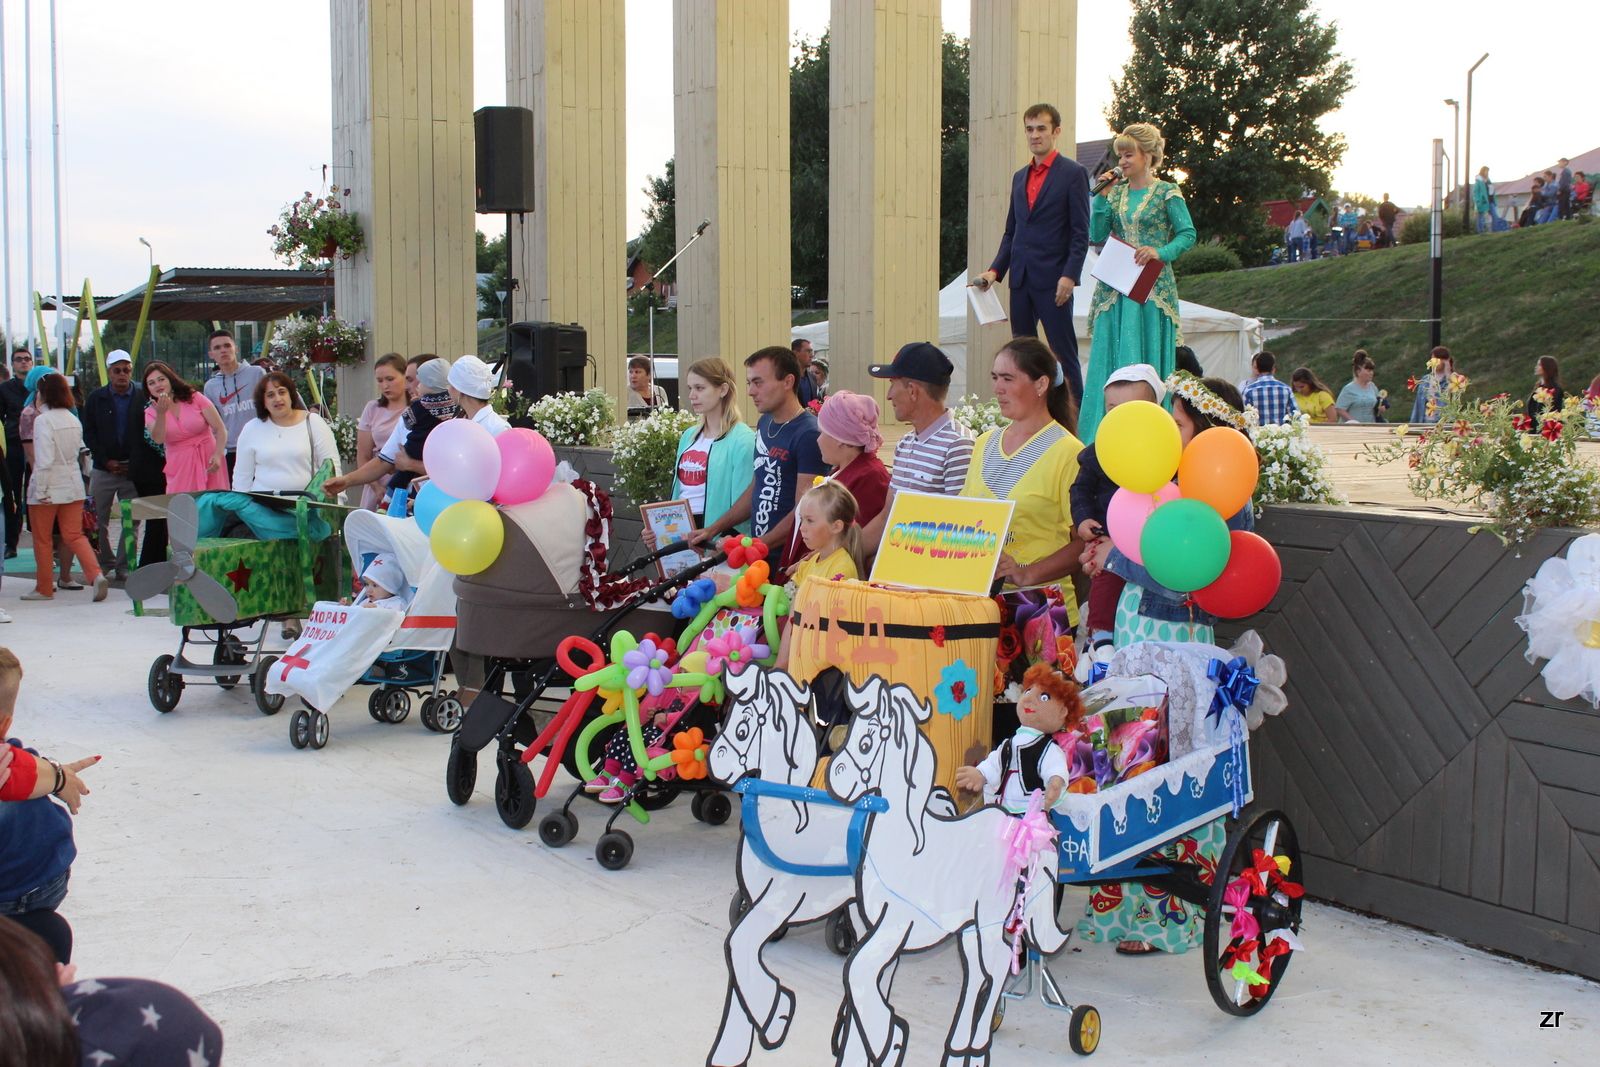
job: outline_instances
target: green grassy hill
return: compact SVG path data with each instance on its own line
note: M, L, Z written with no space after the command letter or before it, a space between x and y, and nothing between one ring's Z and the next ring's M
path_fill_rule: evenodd
M1473 391L1524 393L1531 389L1535 359L1550 354L1559 360L1565 385L1581 391L1600 370L1600 224L1566 222L1506 233L1450 239L1444 245L1442 342L1451 348L1460 370L1473 380ZM1394 395L1398 414L1407 376L1422 373L1429 346L1428 310L1430 265L1425 244L1363 253L1344 258L1179 279L1182 298L1267 320L1267 327L1301 326L1290 335L1269 340L1267 347L1277 355L1280 379L1300 365L1308 365L1336 391L1349 379L1350 356L1357 347L1366 347L1378 365L1377 382Z

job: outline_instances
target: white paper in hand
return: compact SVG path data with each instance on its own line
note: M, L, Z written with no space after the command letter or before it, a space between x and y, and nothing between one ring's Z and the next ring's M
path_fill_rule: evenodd
M1148 294L1149 280L1145 278L1147 268L1135 262L1134 257L1136 250L1134 246L1112 235L1108 239L1091 269L1091 275L1123 295L1143 304Z
M986 325L1005 320L1007 316L999 300L995 285L991 283L987 288L981 288L975 285L969 285L967 291L971 307L980 325Z

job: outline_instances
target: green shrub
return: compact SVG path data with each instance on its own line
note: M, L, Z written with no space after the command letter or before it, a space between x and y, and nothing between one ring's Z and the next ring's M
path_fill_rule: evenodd
M1242 268L1241 256L1229 248L1216 244L1195 245L1180 256L1173 264L1174 273L1179 276L1191 276L1237 270Z
M1430 212L1424 210L1416 212L1408 216L1401 228L1399 244L1425 244L1429 241L1431 233L1431 223ZM1445 211L1443 216L1444 228L1444 235L1446 239L1457 237L1467 232L1458 209Z
M637 503L647 503L669 499L673 481L677 445L684 430L698 421L693 413L666 407L616 430L613 440L613 460L616 472L615 489Z

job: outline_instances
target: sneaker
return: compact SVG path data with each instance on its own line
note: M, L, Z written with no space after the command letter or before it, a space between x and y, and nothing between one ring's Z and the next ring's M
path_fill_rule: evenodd
M107 597L110 585L106 576L102 573L95 578L93 585L94 590L92 598L94 602L103 602Z
M58 589L72 591L85 589L83 584L70 578L60 578L56 584Z
M600 802L608 804L620 804L626 797L626 792L621 786L613 785L599 794L597 798Z
M0 624L4 624L11 623L13 620L10 614L3 609L0 609Z
M19 599L25 601L49 601L54 599L53 594L45 594L35 589L23 594Z
M17 558L18 554L18 550L14 548L10 548L5 551L4 558L8 559Z
M602 774L590 780L584 784L584 789L586 793L593 794L598 794L603 792L613 784L611 779L608 775Z

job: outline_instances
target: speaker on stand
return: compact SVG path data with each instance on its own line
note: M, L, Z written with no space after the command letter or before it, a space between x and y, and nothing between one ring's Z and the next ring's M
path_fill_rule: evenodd
M533 112L526 107L493 106L479 109L474 113L476 212L482 214L505 214L507 267L506 301L502 309L507 323L506 352L509 359L513 342L511 324L515 318L515 296L519 283L516 277L512 215L521 216L534 209L534 161ZM507 359L502 359L495 367L503 366Z

